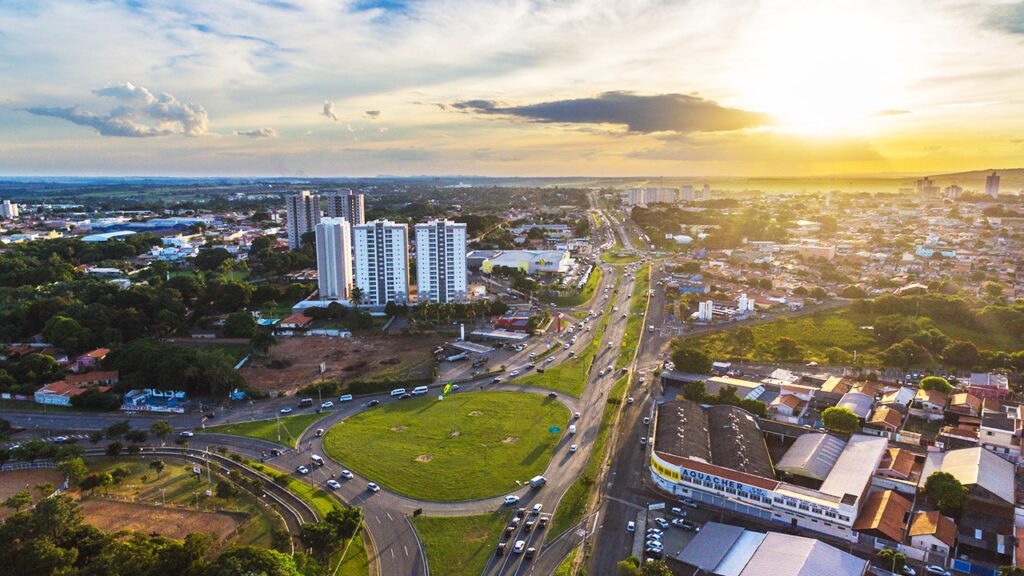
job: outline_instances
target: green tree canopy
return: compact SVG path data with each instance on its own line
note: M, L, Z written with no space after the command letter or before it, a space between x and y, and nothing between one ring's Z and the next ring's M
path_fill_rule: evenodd
M842 407L829 407L824 410L821 415L822 421L827 430L844 434L854 432L857 428L859 424L859 418L850 409Z
M944 515L958 517L967 501L969 491L952 474L945 472L935 472L926 479L925 492Z
M673 351L672 356L672 361L676 369L683 372L695 374L706 374L711 371L712 361L709 355L702 350L690 347L680 347Z
M929 376L922 379L919 383L920 390L936 390L947 394L953 391L953 386L944 378L937 376Z

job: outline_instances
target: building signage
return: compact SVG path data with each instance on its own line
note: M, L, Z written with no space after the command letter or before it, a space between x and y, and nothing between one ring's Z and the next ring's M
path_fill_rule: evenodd
M768 492L761 488L749 485L733 480L698 471L688 469L684 467L680 466L679 471L684 480L688 480L690 483L699 484L703 486L710 484L712 488L723 491L731 490L738 493L749 496L768 497Z

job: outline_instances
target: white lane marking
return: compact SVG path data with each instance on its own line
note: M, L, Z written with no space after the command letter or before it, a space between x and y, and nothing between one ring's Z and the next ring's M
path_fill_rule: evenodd
M383 523L379 516L375 516L375 518L378 522L379 524L383 524Z
M386 512L387 517L388 515L389 520L393 521L393 518L389 512Z
M408 557L409 555L409 553L407 548L404 544L403 547L406 556Z
M396 556L393 548L390 550L391 552L393 560Z

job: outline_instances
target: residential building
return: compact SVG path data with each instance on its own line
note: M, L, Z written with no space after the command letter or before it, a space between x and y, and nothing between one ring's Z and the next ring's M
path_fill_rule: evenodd
M95 389L100 392L107 392L119 379L119 371L108 371L106 372L92 372L81 374L68 374L61 380L47 384L36 391L34 397L36 403L63 406L70 406L72 397L79 395L90 389Z
M968 391L976 397L984 399L989 398L1006 399L1010 394L1009 384L1007 376L1001 374L991 373L972 373L968 383Z
M350 190L344 190L342 191L332 191L325 194L326 208L326 216L334 218L344 218L352 226L365 224L364 194L354 193Z
M13 203L9 200L3 200L2 204L0 204L0 217L7 219L15 219L19 217L20 213L20 208L18 204Z
M948 557L951 550L955 547L957 531L957 527L953 520L943 515L938 511L926 512L922 511L915 514L908 531L911 546L920 550L938 553Z
M348 220L338 217L325 217L315 226L316 240L319 300L348 301L353 281L351 239L351 228Z
M416 225L417 296L419 301L440 302L459 302L467 300L466 223L434 220Z
M314 231L316 224L320 222L321 216L319 195L306 191L286 197L288 246L290 250L296 250L302 246L302 235Z
M870 493L854 525L854 529L865 536L874 538L883 542L876 542L883 545L885 541L899 543L903 540L908 527L912 503L893 490L881 490Z
M409 292L408 271L408 233L406 225L387 220L377 220L354 226L355 271L355 285L361 290L361 303L376 306L382 306L389 302L402 303L407 301Z
M985 193L992 198L996 198L998 196L1000 184L1000 176L994 171L986 177L985 189Z

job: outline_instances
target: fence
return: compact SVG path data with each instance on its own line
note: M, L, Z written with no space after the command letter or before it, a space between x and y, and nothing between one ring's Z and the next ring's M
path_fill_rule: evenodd
M28 469L41 468L56 469L57 465L50 461L42 461L38 462L18 462L6 463L0 466L0 472Z

